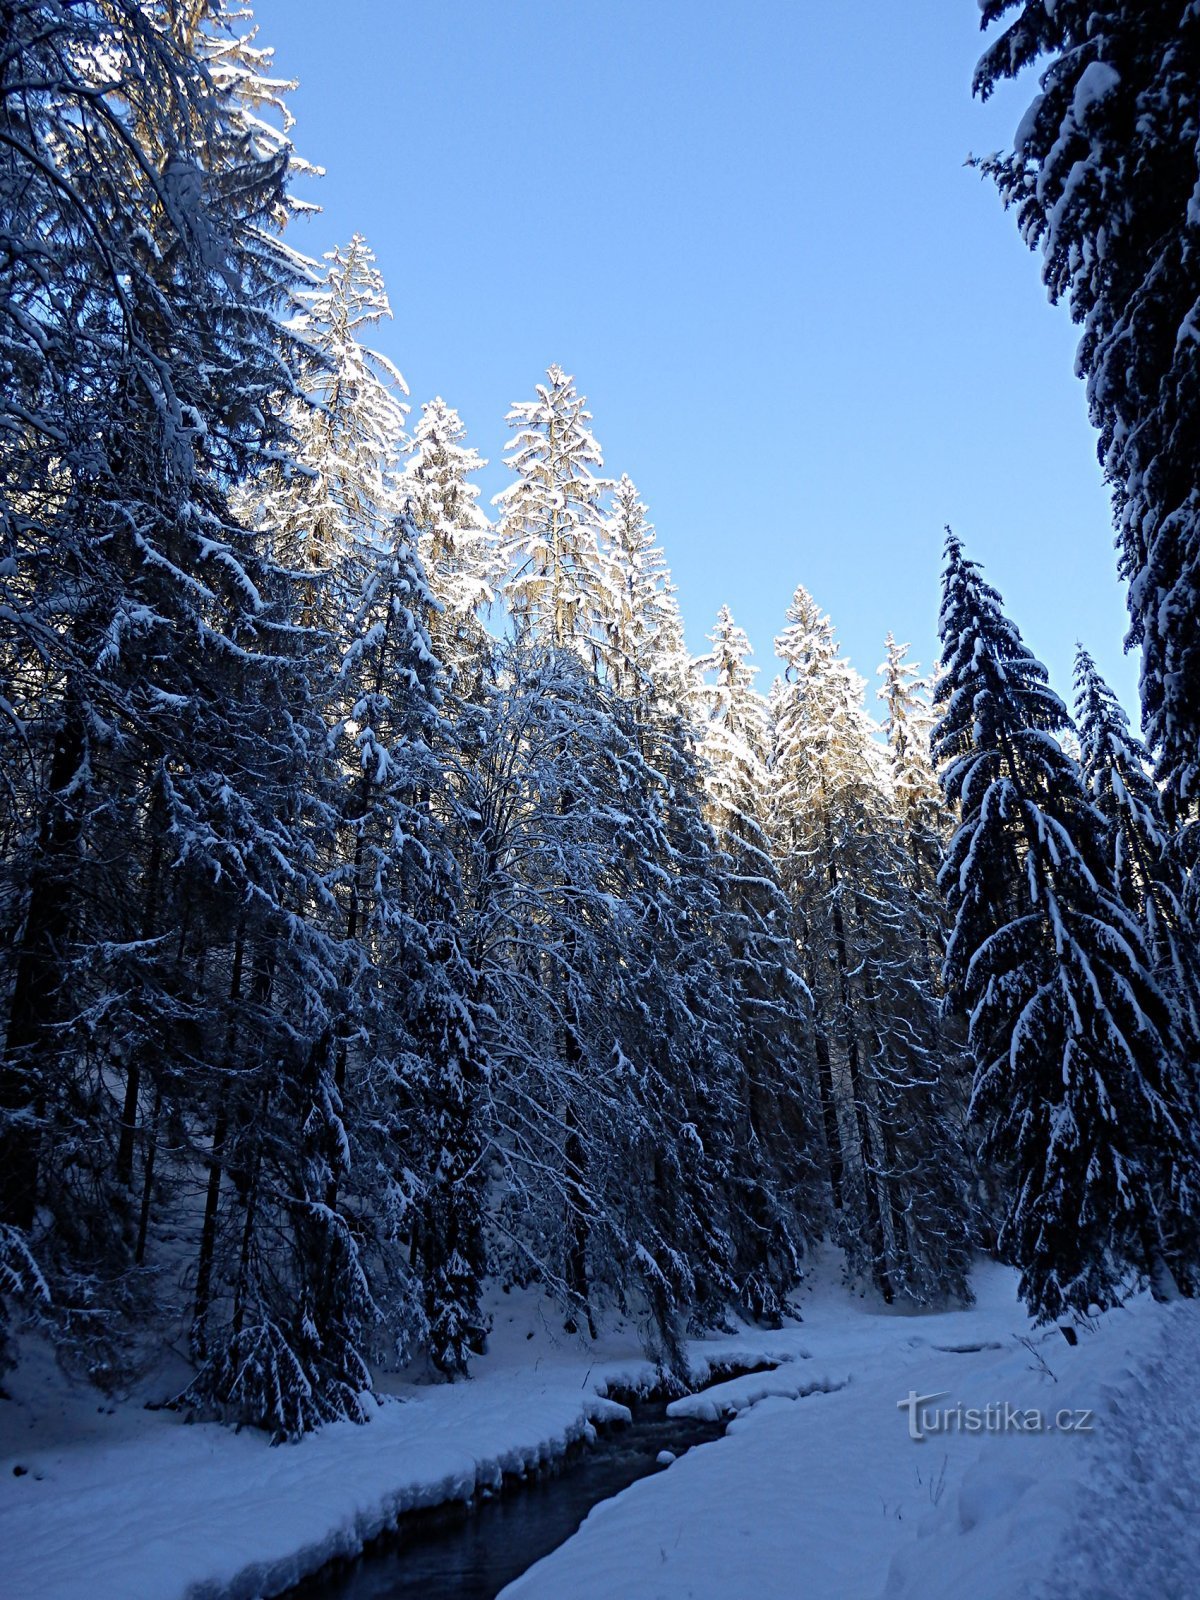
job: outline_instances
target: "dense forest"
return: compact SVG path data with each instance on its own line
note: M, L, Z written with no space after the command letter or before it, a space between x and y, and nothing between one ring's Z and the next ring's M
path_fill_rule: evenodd
M978 1250L1018 1266L1025 1304L1042 1321L1109 1307L1140 1282L1163 1298L1200 1289L1200 957L1197 950L1200 656L1194 359L1197 255L1175 224L1194 203L1179 140L1195 110L1200 23L1146 28L1127 5L985 5L1020 12L980 65L981 90L1047 51L1056 63L1012 156L989 166L1084 332L1081 358L1115 504L1147 716L1148 748L1081 647L1070 710L957 535L946 536L938 662L925 676L891 636L874 687L852 670L817 599L797 586L782 617L775 682L759 689L746 635L722 608L701 658L689 655L668 564L635 483L609 475L576 379L554 365L509 412L508 487L487 508L474 479L483 463L445 399L409 406L403 377L369 346L389 295L361 235L314 263L288 243L297 173L286 92L247 15L212 0L0 0L0 1377L28 1332L50 1340L67 1371L119 1392L167 1340L189 1354L191 1381L163 1404L288 1437L368 1410L374 1370L420 1360L456 1379L486 1345L489 1287L538 1284L583 1339L614 1312L634 1320L663 1369L678 1368L685 1335L741 1316L778 1324L818 1242L839 1245L851 1283L890 1304L961 1304Z

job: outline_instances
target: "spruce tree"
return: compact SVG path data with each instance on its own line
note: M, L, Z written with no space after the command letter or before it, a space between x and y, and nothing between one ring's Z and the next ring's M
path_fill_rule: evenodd
M810 1001L792 931L792 914L779 877L767 831L772 799L767 762L767 707L755 690L749 640L723 605L710 637L711 650L694 663L707 678L698 695L703 704L700 752L706 795L706 812L720 851L717 866L721 908L719 933L726 956L721 965L737 1012L733 1045L743 1073L737 1168L742 1224L735 1270L739 1270L741 1306L759 1318L776 1319L784 1308L785 1274L797 1279L806 1246L820 1234L828 1210L816 1126L819 1115L810 1051Z
M619 995L632 962L633 928L625 894L636 851L625 800L638 762L603 690L573 649L548 650L522 644L504 649L488 666L477 700L460 712L460 750L452 775L465 903L464 938L480 984L482 1038L493 1069L490 1096L500 1270L510 1282L537 1279L560 1299L572 1328L595 1328L595 1293L618 1292L627 1281L632 1246L618 1247L621 1214L633 1197L614 1183L614 1166L638 1128L632 1102L636 1087L619 1046Z
M677 1241L693 1262L695 1319L711 1318L730 1287L747 1313L776 1322L823 1211L808 1130L811 1102L804 1046L804 997L790 944L787 911L770 863L750 843L738 862L714 825L693 719L702 705L697 674L685 648L682 623L667 561L634 483L625 474L615 488L602 551L604 579L597 621L599 667L622 707L624 724L645 763L637 814L657 819L657 841L646 857L644 878L634 891L648 897L647 923L656 935L645 942L645 993L637 1009L658 1025L637 1047L657 1068L657 1096L666 1105L682 1091L705 1150L676 1174L677 1152L658 1149L653 1160L661 1179L646 1200L647 1213L666 1210L669 1190L690 1191L689 1207L674 1206L675 1222L663 1222L664 1238L678 1224L691 1232ZM711 1218L707 1229L685 1219L689 1215ZM719 1207L711 1197L721 1189L727 1200ZM635 1016L631 1038L643 1035Z
M1187 1095L1192 1127L1200 1126L1196 1073L1200 1057L1200 946L1185 901L1185 875L1179 863L1177 843L1166 826L1161 792L1151 777L1149 755L1129 726L1127 715L1082 645L1075 656L1076 718L1080 736L1083 776L1089 795L1108 826L1108 850L1112 873L1123 904L1141 924L1154 976L1173 1012L1181 1053L1174 1067L1181 1094ZM1176 1269L1194 1287L1195 1275L1185 1263L1197 1253L1184 1242L1195 1233L1196 1220L1177 1213L1168 1224L1177 1236Z
M343 767L340 812L346 842L331 873L331 886L341 908L351 964L343 984L344 1012L332 1049L333 1092L323 1104L360 1100L361 1173L349 1172L344 1138L327 1142L328 1205L341 1185L350 1184L357 1213L375 1216L382 1292L402 1314L392 1319L391 1337L401 1349L423 1342L438 1369L450 1376L465 1374L471 1353L481 1348L486 1326L480 1307L484 1268L481 1097L487 1074L475 1026L476 985L459 937L459 882L442 801L442 672L429 644L428 619L434 606L419 559L417 528L406 515L397 519L386 547L361 553L362 587L340 673L346 716L336 732ZM396 1292L408 1275L396 1252L404 1240L415 1280L402 1295Z
M613 490L610 515L603 524L603 586L600 597L598 623L603 639L603 657L606 675L618 694L636 706L647 706L655 693L666 692L669 661L678 641L670 625L677 613L667 562L634 482L624 473Z
M1195 128L1200 114L1200 15L1188 4L1135 5L1129 0L985 0L983 27L1017 12L979 60L974 88L985 99L999 83L1034 65L1041 67L1040 90L1018 128L1011 154L981 163L1017 215L1023 238L1043 256L1043 277L1052 299L1065 301L1082 330L1076 366L1084 378L1106 475L1111 484L1122 572L1128 581L1132 639L1143 646L1141 692L1149 740L1175 804L1187 812L1200 798L1200 458L1196 443L1200 398L1195 349L1200 281L1195 194L1199 173Z
M536 400L514 404L507 419L516 431L508 447L508 465L517 477L495 500L501 511L496 532L510 572L505 591L506 602L518 622L531 628L535 637L558 648L569 643L592 659L595 647L590 642L603 584L599 546L602 524L600 502L608 483L592 470L603 465L600 449L589 427L591 416L572 379L557 364L548 369L547 382L536 386Z
M424 405L414 433L401 485L408 515L419 532L421 559L438 608L431 617L431 633L441 661L453 673L477 657L484 644L478 614L492 605L500 575L495 530L477 503L479 491L470 478L488 464L475 449L464 444L465 428L457 412L439 397Z
M913 871L913 883L921 893L931 893L940 863L941 850L947 835L947 816L929 747L933 720L929 680L921 679L918 666L907 660L908 644L898 644L890 632L885 641L886 656L878 671L884 682L877 695L886 708L884 727L890 761L890 788L903 824Z
M6 746L6 922L10 930L5 1052L0 1073L0 1215L27 1232L38 1218L37 1253L70 1302L91 1298L97 1338L79 1340L80 1318L60 1331L93 1377L119 1380L101 1333L146 1280L128 1269L143 1262L159 1109L199 1094L214 1081L231 1003L231 896L252 903L242 949L291 948L282 931L304 845L291 832L296 781L317 738L301 641L288 628L285 577L233 514L228 489L286 451L285 410L297 348L278 320L293 312L300 266L276 236L287 207L288 142L247 113L258 82L254 63L209 5L61 7L24 0L7 10L2 188L8 250L3 288L8 418L0 451L0 505L5 523L3 688L18 738ZM288 1001L298 1017L321 1010L317 993L298 984Z
M1105 822L1088 797L1078 768L1057 742L1069 715L991 588L953 535L948 535L940 625L945 673L936 692L941 714L933 742L948 803L961 807L961 822L948 850L940 879L954 919L944 972L951 1003L967 1017L977 1065L971 1111L983 1129L983 1151L1007 1179L1008 1196L999 1249L1021 1269L1021 1295L1038 1320L1115 1304L1130 1269L1146 1272L1161 1294L1173 1263L1185 1279L1190 1268L1176 1253L1170 1218L1191 1213L1194 1188L1192 1133L1173 1067L1178 1050L1171 1013L1151 975L1141 927L1120 899L1113 877Z
M408 393L403 377L389 360L361 343L362 332L392 315L382 274L363 236L355 233L347 246L327 251L318 283L300 292L304 308L296 323L304 341L304 363L298 377L302 390L288 408L293 450L281 468L246 485L241 493L243 517L269 537L277 560L312 578L301 583L300 623L340 630L357 597L339 592L338 576L362 547L382 547L402 503L398 480L408 406L400 397Z
M1184 907L1184 876L1164 813L1162 794L1150 774L1150 756L1129 725L1128 716L1086 650L1078 645L1075 659L1076 721L1080 738L1083 776L1093 803L1109 825L1112 869L1123 904L1142 922L1156 972L1164 991L1179 1004L1188 1034L1200 1040L1200 965L1196 935Z
M780 863L793 904L814 1006L814 1027L839 1204L841 1234L856 1273L873 1281L886 1300L968 1299L969 1233L963 1162L953 1124L946 1082L957 1053L938 1020L938 998L931 981L919 892L914 883L903 825L888 791L887 771L862 704L863 683L840 656L829 621L802 588L797 590L776 648L788 671L773 701Z

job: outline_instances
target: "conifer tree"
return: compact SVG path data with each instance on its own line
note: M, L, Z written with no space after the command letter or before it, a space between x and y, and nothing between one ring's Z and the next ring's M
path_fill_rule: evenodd
M619 696L638 706L648 703L655 691L665 688L662 671L677 642L670 626L675 613L674 592L663 551L634 482L624 473L613 490L611 512L603 527L603 587L598 622L604 638L603 655L607 676Z
M325 253L326 268L317 285L300 291L304 309L298 328L304 339L306 361L299 379L304 389L288 410L294 447L285 468L249 487L243 515L269 533L278 560L315 577L303 586L302 622L339 629L355 598L338 593L337 573L364 547L382 548L402 502L397 482L408 406L398 397L408 393L403 377L390 360L362 345L360 333L392 315L382 275L363 236L355 233L348 245ZM318 596L325 602L324 616L315 609Z
M277 318L294 310L299 267L274 230L287 209L288 143L246 114L255 71L210 6L55 7L24 0L7 10L2 191L7 238L3 307L10 372L0 462L0 501L6 538L3 671L15 738L5 749L11 872L3 887L11 944L4 1057L0 1077L0 1214L23 1230L46 1218L36 1249L57 1278L96 1303L98 1329L137 1286L151 1187L153 1132L148 1130L140 1217L129 1210L139 1108L206 1078L220 1034L221 955L180 981L197 952L197 924L221 925L227 891L254 900L254 937L281 934L287 859L301 856L278 807L284 772L294 779L315 731L298 641L288 632L283 577L231 514L227 490L286 447L284 411L296 349ZM96 1340L79 1355L94 1377L116 1376ZM284 702L290 735L264 743L265 723Z
M441 660L452 671L461 656L476 657L482 645L479 612L492 605L500 575L495 530L477 503L479 492L470 477L488 465L475 449L464 444L465 428L457 412L439 397L424 405L414 433L401 485L408 515L419 532L421 557L433 595L441 608L431 619L431 632Z
M946 672L937 690L941 714L934 745L948 802L961 806L961 820L940 877L954 920L944 968L951 1002L968 1018L977 1067L971 1110L984 1129L984 1153L1008 1178L1008 1200L999 1249L1021 1268L1021 1295L1039 1320L1114 1304L1129 1269L1145 1271L1161 1294L1171 1263L1185 1280L1190 1267L1177 1253L1170 1218L1192 1212L1194 1189L1192 1135L1172 1066L1178 1051L1170 1011L1150 974L1139 921L1123 906L1112 878L1105 822L1084 791L1079 769L1056 741L1069 716L999 600L953 535L948 535L940 628Z
M713 649L695 662L696 670L713 678L699 692L705 707L700 752L706 791L706 811L719 846L720 936L729 956L722 966L738 1012L733 1047L740 1061L744 1084L737 1171L744 1198L747 1270L740 1290L741 1305L757 1317L775 1318L782 1309L781 1266L796 1279L806 1243L820 1233L826 1207L815 1149L816 1093L810 1064L810 1000L791 930L792 917L769 843L770 781L765 760L768 738L766 706L755 691L749 641L723 605L710 640Z
M694 1230L687 1249L694 1264L696 1317L708 1316L731 1284L744 1311L776 1321L822 1211L808 1134L809 1087L802 1042L803 990L790 955L786 908L766 859L738 863L757 880L737 882L738 867L711 828L693 722L700 700L667 561L637 490L626 474L615 487L603 550L604 563L598 620L599 661L606 683L616 691L627 731L646 763L638 805L658 821L658 841L638 890L653 904L654 939L647 946L641 1014L660 1020L638 1049L656 1063L660 1097L667 1103L684 1088L706 1151L692 1186L694 1215L713 1217L710 1228ZM670 1178L677 1153L657 1150L654 1167L662 1176L645 1205L664 1209L667 1187L688 1188L687 1172ZM731 1203L719 1218L704 1186L722 1184Z
M908 644L898 644L890 632L886 640L886 659L878 669L884 683L877 693L887 709L884 727L890 759L890 788L903 824L914 871L914 880L922 892L932 892L946 835L946 814L929 746L933 719L928 682L919 677L919 668L907 660Z
M773 771L777 785L779 860L793 907L814 1007L814 1032L842 1233L855 1269L875 1282L885 1300L966 1298L969 1237L962 1162L948 1111L943 1075L953 1054L940 1030L915 896L905 861L902 831L885 786L881 759L862 705L863 682L840 656L829 620L800 587L776 647L788 673L774 698Z
M1165 996L1178 1008L1181 1032L1194 1061L1200 1048L1200 959L1195 931L1184 907L1184 878L1163 811L1162 796L1150 773L1149 753L1129 727L1128 717L1086 650L1078 645L1075 664L1076 720L1080 738L1083 776L1091 800L1109 826L1109 848L1112 872L1123 904L1142 924L1154 971Z
M547 370L547 383L537 385L535 401L515 404L507 418L516 431L508 448L508 464L517 477L495 500L501 511L496 533L510 570L505 600L518 622L531 628L535 637L558 648L568 643L592 657L591 637L602 586L599 544L601 529L600 500L608 484L591 470L603 464L600 450L589 428L591 417L571 378L557 364Z
M649 1219L638 1203L647 1179L631 1156L643 1134L640 1089L651 1078L627 1032L642 960L635 886L644 862L661 859L661 849L644 835L650 819L636 800L646 781L641 758L604 690L573 649L537 650L522 644L504 652L488 674L481 703L466 709L461 729L474 737L456 772L469 952L480 977L486 1049L492 1062L493 1152L502 1202L494 1220L502 1241L501 1265L518 1282L536 1276L563 1301L571 1326L595 1329L596 1293L622 1295L631 1288L631 1274L653 1282L644 1299L662 1336L670 1335L677 1297L686 1303L690 1283L685 1253L674 1258L675 1282L663 1279ZM657 1113L668 1125L669 1104L661 1100Z
M459 941L458 873L441 811L442 673L430 645L427 623L433 604L420 562L417 528L406 515L395 521L387 548L364 555L362 589L340 675L348 714L338 730L344 777L340 810L348 845L334 866L334 891L345 914L344 938L362 945L342 986L346 1009L332 1047L332 1091L321 1096L322 1105L341 1105L350 1092L362 1099L369 1135L364 1174L347 1173L346 1141L334 1127L327 1141L328 1204L347 1178L357 1186L357 1209L376 1215L385 1291L400 1310L419 1297L420 1320L392 1321L392 1337L401 1348L422 1338L436 1367L450 1376L465 1374L470 1353L481 1348L485 1330L480 1301L484 1265L481 1095L486 1073L473 1019L477 988ZM405 1239L417 1280L404 1295L393 1287L406 1278L395 1249Z
M1065 301L1082 330L1076 366L1084 377L1106 475L1112 486L1122 572L1128 581L1132 639L1141 644L1144 723L1172 799L1186 817L1200 798L1200 457L1196 444L1200 397L1195 350L1200 289L1195 195L1199 172L1195 130L1200 111L1200 18L1188 4L1134 5L1128 0L988 0L982 7L983 27L1016 13L985 51L975 73L975 91L985 99L1001 81L1040 65L1040 90L1015 133L1013 153L981 163L1017 215L1023 238L1042 255L1043 277L1052 299Z

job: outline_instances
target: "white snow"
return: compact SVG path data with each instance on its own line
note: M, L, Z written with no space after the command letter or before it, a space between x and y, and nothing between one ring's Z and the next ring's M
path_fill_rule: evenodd
M8 1383L15 1402L0 1402L0 1597L4 1600L237 1600L278 1594L337 1556L351 1555L406 1511L473 1497L564 1453L576 1441L595 1438L594 1424L629 1419L628 1409L602 1396L606 1389L648 1389L656 1379L633 1328L608 1331L596 1347L560 1333L561 1321L535 1295L495 1296L491 1351L467 1384L398 1384L398 1397L377 1409L367 1427L334 1423L297 1444L271 1448L261 1433L182 1423L176 1415L127 1403L110 1408L93 1389L67 1387L44 1352L32 1347ZM698 1383L711 1368L797 1358L799 1330L727 1336L695 1345L693 1360Z
M1120 75L1112 65L1104 61L1094 60L1085 67L1076 84L1072 104L1072 115L1077 125L1083 125L1092 106L1110 94L1120 83Z
M739 1415L767 1399L778 1398L795 1400L815 1393L830 1393L847 1385L850 1375L815 1374L806 1367L788 1365L775 1372L749 1375L718 1384L700 1393L688 1395L670 1403L667 1408L668 1416L693 1418L716 1421L724 1417Z
M606 1385L648 1384L654 1376L631 1335L608 1340L608 1361L593 1363L573 1340L551 1345L527 1297L515 1297L514 1324L540 1328L534 1344L515 1326L498 1329L498 1356L481 1362L478 1380L457 1385L405 1385L403 1395L379 1407L366 1427L339 1422L296 1444L271 1448L263 1434L208 1425L185 1426L171 1413L98 1406L96 1393L66 1395L44 1380L46 1398L0 1407L0 1595L5 1600L199 1600L277 1594L337 1555L353 1554L405 1511L470 1497L562 1453L600 1422L629 1418L628 1410L596 1393Z
M1041 1594L1156 1600L1193 1594L1200 1561L1195 1474L1175 1482L1175 1467L1199 1464L1200 1308L1178 1304L1166 1308L1143 1301L1106 1317L1072 1349L1055 1327L1032 1333L1015 1303L1015 1277L992 1266L977 1275L981 1303L971 1312L921 1317L893 1317L823 1299L807 1307L803 1338L817 1364L843 1362L850 1372L846 1387L791 1400L775 1393L733 1421L724 1439L698 1449L593 1510L577 1534L503 1591L503 1600L709 1600L751 1593L755 1600L962 1600L1009 1600ZM1054 1418L1062 1410L1095 1412L1089 1432L946 1432L914 1443L899 1403L910 1393L946 1395L936 1405L983 1408L1004 1402ZM1166 1449L1158 1448L1160 1397L1169 1397L1173 1415ZM1139 1463L1140 1503L1126 1494L1133 1459Z
M804 1325L772 1333L750 1330L691 1346L699 1378L714 1364L780 1361L780 1369L738 1378L672 1404L673 1414L735 1416L724 1439L693 1450L593 1511L576 1536L505 1590L507 1600L716 1600L752 1592L755 1600L961 1597L997 1600L1040 1592L1183 1599L1199 1562L1195 1484L1200 1480L1200 1308L1183 1301L1164 1308L1142 1299L1082 1330L1073 1349L1053 1327L1033 1332L1015 1299L1015 1274L987 1265L977 1272L978 1305L969 1311L919 1316L887 1313L827 1282L803 1298ZM18 1370L17 1400L0 1404L0 1592L6 1600L201 1600L276 1594L335 1555L352 1553L406 1509L470 1497L592 1435L594 1425L624 1414L598 1391L651 1380L631 1329L606 1334L597 1348L562 1338L531 1295L500 1298L492 1352L469 1384L408 1386L364 1428L338 1423L297 1445L271 1449L263 1438L124 1406L99 1408L91 1391L65 1392L34 1359ZM1090 1433L942 1433L914 1443L901 1402L911 1392L946 1395L936 1405L1094 1411Z

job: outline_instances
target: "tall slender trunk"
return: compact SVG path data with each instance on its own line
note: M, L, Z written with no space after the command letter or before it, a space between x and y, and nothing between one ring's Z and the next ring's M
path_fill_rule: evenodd
M566 1278L569 1290L578 1302L593 1340L598 1336L589 1297L587 1265L589 1230L585 1189L586 1155L573 1102L568 1096L564 1111L564 1167L568 1192L567 1225ZM577 1064L581 1058L573 1029L567 1029L567 1062Z
M589 1238L588 1206L586 1196L587 1152L581 1135L575 1102L568 1087L564 1112L564 1176L569 1198L566 1217L567 1243L565 1265L568 1288L578 1301L593 1340L597 1336L589 1295L587 1268L587 1253ZM563 1032L563 1047L568 1079L581 1076L585 1058L578 1034L578 1019L569 1000L568 979L564 984L564 1014L568 1013ZM570 894L566 898L567 923L564 939L568 970L573 969L578 947L574 927L570 920ZM560 799L560 814L567 815L573 808L574 798L569 788L564 787Z
M817 1066L817 1080L829 1165L831 1196L834 1212L841 1212L844 1204L844 1159L836 1107L832 1065L825 1022L820 1013L820 990L812 944L806 931L804 943L805 980L811 995L813 1048Z
M846 1057L860 1149L868 1236L876 1261L876 1278L885 1303L893 1303L894 1292L889 1273L878 1184L876 1178L874 1148L861 1055L861 1043L854 1012L847 941L841 903L839 877L827 810L824 817L827 875L831 902L842 1038Z
M255 1134L254 1151L247 1179L246 1197L237 1276L234 1293L232 1327L235 1338L241 1331L244 1323L246 1296L258 1202L262 1154L262 1129L266 1124L270 1101L270 1082L268 1078L262 1086L259 1123Z
M218 1091L219 1097L208 1164L209 1172L198 1260L191 1342L197 1360L202 1361L207 1357L207 1324L211 1301L211 1289L220 1195L229 1123L229 1090L224 1080ZM235 942L229 994L230 1012L226 1035L223 1072L224 1077L232 1070L234 1045L237 1028L237 1007L241 997L245 942L245 931L243 923L238 929Z
M343 1101L347 1081L349 1045L349 1021L344 1008L353 969L352 956L343 972L343 1009L335 1028L332 1044L334 1070L333 1079L339 1102ZM364 878L364 849L361 830L356 839L350 896L346 914L345 937L351 946L359 937L366 894ZM331 1136L326 1154L329 1170L324 1203L331 1212L336 1209L341 1174L340 1145ZM365 815L370 799L370 782L364 779L364 789L358 810L359 820ZM329 1045L323 1038L313 1049L318 1053ZM315 1058L312 1064L314 1075L320 1070Z
M0 1112L13 1114L0 1119L0 1220L28 1230L35 1218L39 1173L39 1111L44 1099L40 1082L53 1049L51 1040L72 920L72 890L70 864L77 852L83 828L80 801L69 792L85 758L85 735L82 708L69 688L49 773L49 795L34 848L28 905L16 963L5 1048L0 1063Z
M893 1135L895 1121L875 1101L872 1126L876 1134L879 1165L878 1183L886 1206L883 1231L886 1245L889 1226L891 1235L891 1261L899 1267L902 1260L912 1258L911 1242L904 1209L900 1202L897 1179L899 1165ZM877 1059L883 1059L886 1047L881 1000L876 983L861 970L860 981L864 1002L876 1043ZM868 936L869 926L861 895L856 892L854 898L855 919L864 941ZM860 969L866 964L860 961Z
M155 1091L153 1110L150 1119L143 1173L143 1180L135 1254L135 1264L141 1266L144 1262L152 1199L162 1097L161 1085Z
M134 1151L137 1123L137 1110L141 1085L141 1059L136 1049L128 1064L126 1088L115 1170L117 1183L128 1190L132 1184ZM143 942L152 939L157 920L162 858L162 841L157 826L159 807L156 799L151 806L148 824L155 834L147 867L145 898L140 933Z

